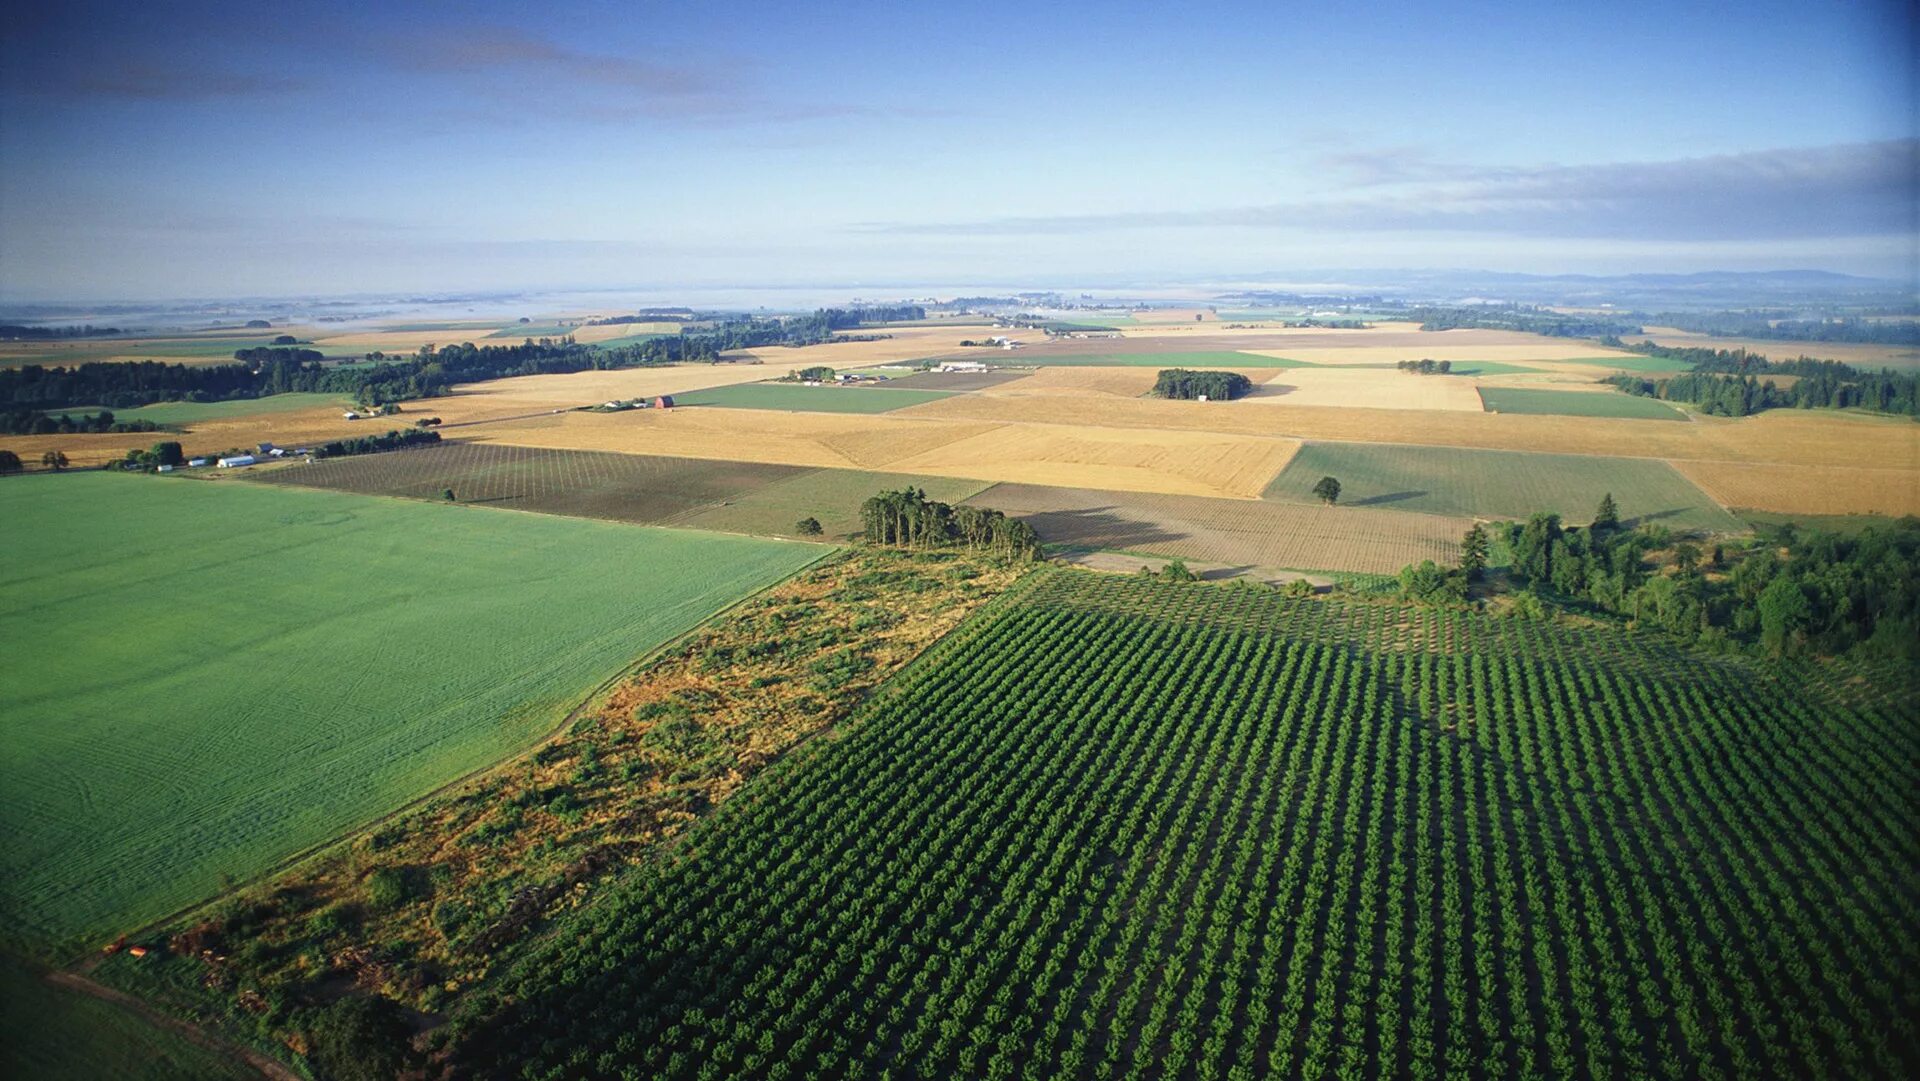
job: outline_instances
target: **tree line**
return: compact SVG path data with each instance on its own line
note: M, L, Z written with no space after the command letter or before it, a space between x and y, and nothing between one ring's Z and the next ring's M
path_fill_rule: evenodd
M1209 400L1229 400L1241 397L1250 392L1252 384L1248 377L1236 372L1205 370L1168 369L1159 371L1153 393L1158 397L1180 400L1196 400L1204 397Z
M1649 323L1717 337L1736 337L1791 341L1836 342L1900 345L1920 345L1920 320L1875 320L1852 316L1813 318L1791 318L1792 313L1785 311L1720 311L1716 312L1668 312L1649 317Z
M969 547L1005 558L1034 559L1040 554L1040 540L1028 522L1007 517L1002 511L962 504L957 506L927 499L923 490L914 488L883 491L863 502L860 511L865 539L871 543L914 548Z
M1403 360L1396 362L1396 366L1399 370L1423 375L1436 374L1450 374L1453 363L1449 360L1442 360L1436 361L1430 358L1423 358L1418 360Z
M1416 306L1406 309L1405 318L1420 322L1423 332L1466 328L1512 330L1558 337L1599 337L1641 333L1643 328L1639 324L1616 318L1567 314L1533 306L1511 305L1487 305L1466 307Z
M92 414L61 413L53 416L36 410L11 410L0 414L0 434L15 435L86 434L138 432L149 432L161 430L161 425L149 420L119 421L108 409Z
M508 377L716 361L723 352L779 345L800 346L835 340L835 323L845 323L849 313L824 310L794 319L737 318L713 327L611 348L580 344L569 337L528 339L517 345L476 345L472 343L422 348L413 355L367 354L367 367L325 366L317 350L261 346L236 353L242 363L200 366L154 361L84 363L73 367L30 365L0 371L0 408L53 409L82 403L127 408L163 401L225 401L292 392L336 393L370 405L443 395L456 384Z
M119 335L123 332L119 327L97 327L91 324L56 327L13 324L0 324L0 340L38 341Z
M1920 373L1902 373L1887 369L1871 371L1840 362L1804 357L1777 362L1743 349L1725 350L1697 347L1665 347L1648 344L1625 347L1633 351L1692 364L1694 370L1661 379L1621 374L1607 381L1628 394L1696 404L1712 415L1743 416L1774 408L1857 408L1904 415L1920 415ZM1767 376L1793 376L1792 385L1782 386Z
M1910 660L1920 657L1920 520L1910 517L1848 535L1786 525L1763 531L1756 543L1744 549L1674 538L1657 524L1625 529L1609 494L1588 528L1566 526L1556 514L1536 513L1526 521L1474 526L1463 539L1460 566L1450 569L1427 562L1401 571L1402 593L1428 603L1464 602L1470 585L1484 576L1494 544L1504 545L1510 555L1509 578L1522 590L1515 598L1517 611L1541 615L1548 604L1596 609L1660 629L1684 641L1714 648L1753 648L1774 656L1802 653ZM1661 551L1672 573L1660 573L1647 557Z

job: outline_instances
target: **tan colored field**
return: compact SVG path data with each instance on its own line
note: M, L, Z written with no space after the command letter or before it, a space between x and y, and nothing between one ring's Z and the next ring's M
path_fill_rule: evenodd
M1158 309L1137 310L1131 313L1134 323L1143 325L1172 324L1218 323L1219 318L1215 313L1203 308L1166 308ZM1065 316L1067 321L1072 322L1072 315Z
M1263 380L1243 402L1261 405L1364 407L1403 410L1445 410L1482 411L1482 405L1472 380L1459 377L1423 376L1389 369L1355 368L1305 368L1262 371Z
M426 345L446 346L471 342L477 345L486 341L493 332L501 328L502 323L486 323L441 330L389 330L363 329L342 332L315 338L316 346L335 350L380 351L390 353L411 353ZM497 345L504 341L493 341Z
M772 347L727 354L731 358L748 358L760 360L778 376L789 369L823 365L841 368L865 367L918 359L959 350L959 341L969 336L968 330L960 327L933 326L929 327L897 327L862 333L882 333L889 336L880 340L856 342L835 342L803 347Z
M571 335L578 342L594 344L618 338L641 334L677 334L683 325L675 321L658 322L619 324L585 325L571 328Z
M1071 396L1138 397L1151 391L1157 379L1157 370L1138 367L1087 367L1059 366L1042 368L1030 375L1015 381L986 389L982 393L999 396Z
M1731 507L1810 515L1879 514L1894 515L1920 514L1920 470L1692 461L1676 461L1671 464L1721 504Z
M1328 347L1312 346L1249 349L1252 353L1287 358L1320 365L1394 364L1401 360L1433 359L1450 361L1457 365L1473 361L1488 361L1521 364L1538 361L1562 361L1583 358L1630 355L1596 346L1542 339L1523 342L1506 341L1481 344L1458 343L1448 336L1455 334L1500 334L1506 332L1448 331L1423 335L1423 341L1407 344L1358 344Z
M1920 367L1920 347L1862 343L1778 341L1774 340L1717 337L1670 328L1648 326L1644 335L1622 339L1631 342L1654 341L1660 344L1688 347L1701 347L1727 350L1742 349L1776 360L1792 359L1803 355L1820 359L1829 359L1869 368L1890 367L1909 370Z
M1192 403L1142 399L1103 398L1081 402L1066 397L962 395L905 409L892 416L1058 424L1091 423L1104 426L1195 430L1351 442L1386 442L1622 456L1848 466L1865 461L1881 467L1920 470L1920 425L1903 418L1880 418L1844 413L1778 410L1739 420L1696 416L1690 423L1651 425L1632 419L1240 403Z
M1255 498L1299 448L1296 440L1223 436L1192 432L1158 432L1148 435L1137 430L1015 424L889 463L892 470L1070 487L1088 487L1183 495Z

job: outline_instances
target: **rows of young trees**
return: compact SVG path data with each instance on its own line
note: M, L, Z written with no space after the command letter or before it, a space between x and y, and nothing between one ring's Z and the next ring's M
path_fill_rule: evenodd
M1693 365L1689 372L1659 379L1628 375L1613 376L1609 381L1626 393L1694 404L1715 415L1743 416L1773 408L1858 408L1905 415L1920 415L1920 373L1868 370L1835 361L1805 357L1776 361L1743 349L1725 350L1700 347L1670 347L1645 344L1624 347L1648 355L1678 360ZM1789 386L1774 382L1772 376L1793 376Z
M954 505L927 499L922 489L885 490L864 501L860 509L864 537L870 543L922 548L961 546L982 550L1003 558L1034 559L1040 555L1041 541L1029 524L993 509L964 504Z
M873 701L837 739L790 760L695 829L673 856L638 868L569 917L456 1018L455 1061L476 1072L526 1078L1155 1077L1226 1081L1255 1077L1901 1077L1920 1067L1911 900L1920 884L1920 770L1910 723L1889 711L1836 706L1815 687L1772 681L1747 666L1684 666L1646 639L1432 609L1285 600L1269 593L1057 571L1025 596L969 624Z
M1159 371L1153 391L1156 397L1179 400L1230 400L1244 396L1251 390L1252 384L1248 377L1237 372L1209 370L1168 369Z
M1430 358L1422 358L1418 360L1402 360L1397 362L1396 366L1399 370L1423 375L1438 374L1450 374L1452 369L1452 363L1449 359L1436 361Z

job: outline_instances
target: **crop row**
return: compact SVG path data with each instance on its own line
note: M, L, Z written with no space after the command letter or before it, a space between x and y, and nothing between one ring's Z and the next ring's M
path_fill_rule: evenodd
M635 874L572 919L465 1022L464 1055L489 1070L526 1076L899 1077L1614 1076L1911 1076L1920 1065L1914 912L1920 889L1920 742L1912 716L1841 707L1732 663L1678 657L1634 637L1394 607L1287 601L1267 594L1059 573L973 624L874 702L848 735L741 794L663 864Z

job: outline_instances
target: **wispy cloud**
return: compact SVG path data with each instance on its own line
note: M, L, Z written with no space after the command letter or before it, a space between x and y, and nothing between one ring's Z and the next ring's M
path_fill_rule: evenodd
M188 103L277 96L304 89L309 85L305 80L281 75L264 75L233 71L198 69L190 65L168 66L135 64L62 73L36 87L42 92L79 99Z
M644 119L741 122L788 122L879 115L934 115L925 111L825 102L780 99L762 92L745 75L754 65L743 60L724 62L709 54L699 66L682 65L656 59L594 52L565 45L537 34L510 27L465 28L424 40L389 43L386 50L400 66L416 73L457 79L479 100L463 112L470 119L549 121L558 114L577 121L621 123Z
M1146 229L1225 228L1315 230L1447 231L1542 237L1697 240L1746 240L1877 235L1911 230L1920 184L1920 139L1772 150L1666 161L1569 166L1475 167L1450 164L1415 150L1344 152L1325 161L1355 186L1380 189L1362 194L1223 208L1104 214L1070 214L941 223L867 223L853 227L858 232L927 235L1071 234Z

